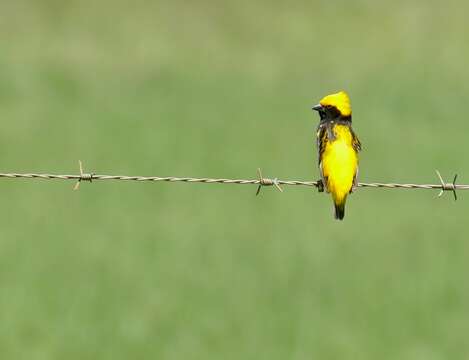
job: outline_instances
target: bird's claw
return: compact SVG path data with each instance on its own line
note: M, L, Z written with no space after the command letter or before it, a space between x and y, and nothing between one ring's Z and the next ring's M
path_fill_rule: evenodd
M324 192L324 184L322 180L323 179L319 179L317 182L317 186L318 192Z

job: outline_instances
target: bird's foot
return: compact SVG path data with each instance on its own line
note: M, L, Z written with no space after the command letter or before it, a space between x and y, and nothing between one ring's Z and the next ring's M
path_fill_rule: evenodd
M318 191L319 192L324 192L324 184L322 180L323 179L319 179L317 182L317 186L316 184Z

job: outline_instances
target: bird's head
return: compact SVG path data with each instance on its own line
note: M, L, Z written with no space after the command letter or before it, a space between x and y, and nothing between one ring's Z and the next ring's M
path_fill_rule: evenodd
M321 120L333 120L337 118L340 118L344 120L351 120L351 106L349 97L346 92L340 90L340 92L328 95L321 99L318 105L313 106L312 109L319 112Z

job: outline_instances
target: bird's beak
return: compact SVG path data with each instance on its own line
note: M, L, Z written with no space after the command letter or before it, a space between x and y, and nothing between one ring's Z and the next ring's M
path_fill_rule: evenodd
M312 110L317 111L319 111L323 109L323 106L319 104L314 106L313 105Z

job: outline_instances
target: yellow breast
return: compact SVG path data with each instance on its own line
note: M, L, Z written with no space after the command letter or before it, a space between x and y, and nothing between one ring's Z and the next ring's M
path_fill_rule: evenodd
M321 166L323 175L327 182L327 187L334 197L341 199L347 196L353 186L353 182L358 166L358 155L352 145L352 135L348 126L344 125L334 125L333 130L335 135L335 139L326 143L325 149L321 160Z

